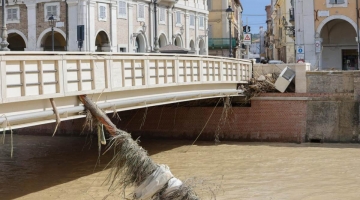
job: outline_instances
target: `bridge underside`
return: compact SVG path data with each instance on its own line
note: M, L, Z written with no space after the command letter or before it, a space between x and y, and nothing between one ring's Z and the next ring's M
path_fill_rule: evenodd
M87 95L103 110L108 113L162 105L180 102L228 96L242 96L242 91L236 89L236 83L221 84L205 84L183 85L179 85L163 87L158 87L141 89L102 93L88 93ZM48 123L52 123L56 121L56 117L49 99L41 99L24 102L17 102L0 104L0 109L2 112L2 116L0 116L0 123L4 129L13 129L44 124ZM53 99L56 105L56 109L59 114L62 121L71 119L82 118L86 117L85 109L76 95L70 97L61 97Z

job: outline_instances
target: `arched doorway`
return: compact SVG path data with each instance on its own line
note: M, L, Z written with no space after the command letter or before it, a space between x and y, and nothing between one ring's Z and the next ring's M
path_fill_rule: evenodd
M201 39L199 43L199 55L205 55L206 51L205 47L205 43L203 39Z
M95 51L98 52L110 52L111 50L109 37L107 35L105 31L101 31L97 34L95 43L96 49Z
M64 37L63 37L61 33L54 31L54 51L66 51L66 41ZM48 31L44 36L42 40L42 46L44 51L52 51L52 31Z
M177 46L182 47L182 41L180 36L177 36L174 41L174 45Z
M357 48L358 48L356 40L357 35L356 31L353 26L348 22L342 19L335 19L326 23L322 28L320 33L320 37L322 41L321 64L320 62L321 69L330 69L332 68L340 70L353 70L358 69L358 55ZM346 37L344 37L344 33L346 33Z
M163 34L161 34L159 38L159 46L160 48L166 46L167 44L167 40L165 35Z
M135 40L135 48L137 53L142 53L146 52L145 39L143 35L142 34L138 34Z
M190 47L191 51L195 51L195 44L193 40L191 40L190 43Z
M8 36L7 40L9 44L8 47L11 51L24 51L25 47L26 49L26 44L24 40L21 35L20 35L16 33L10 33Z

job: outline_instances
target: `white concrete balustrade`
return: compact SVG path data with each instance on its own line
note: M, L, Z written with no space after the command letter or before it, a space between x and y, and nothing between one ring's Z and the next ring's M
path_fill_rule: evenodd
M0 125L5 122L5 115L10 120L12 116L53 110L48 100L53 97L59 109L72 107L81 105L76 96L84 94L92 95L100 103L108 103L113 101L130 99L134 103L131 107L143 107L150 102L141 103L140 97L152 96L158 98L158 102L153 102L153 105L157 105L185 100L191 100L219 95L221 91L236 90L237 83L248 83L252 75L252 65L250 61L219 57L188 55L142 54L99 53L57 52L53 54L49 52L10 52L0 53ZM187 97L181 100L168 94L177 93L187 93ZM68 118L77 114L64 110L61 118ZM22 121L21 116L13 120L13 124ZM118 103L115 110L121 110ZM160 98L161 96L172 101L168 101Z

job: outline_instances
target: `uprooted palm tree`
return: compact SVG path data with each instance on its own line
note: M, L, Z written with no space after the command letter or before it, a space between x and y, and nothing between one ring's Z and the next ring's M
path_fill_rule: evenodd
M174 177L166 165L158 165L150 158L145 150L138 145L137 141L133 140L130 134L117 128L102 110L97 107L86 95L78 96L87 110L91 112L91 115L104 125L111 136L109 147L107 150L113 147L115 154L110 164L111 164L112 168L108 177L108 183L110 183L110 188L122 188L124 192L127 186L135 186L134 199L144 200L148 199L165 200L194 200L199 198L189 184L185 183Z

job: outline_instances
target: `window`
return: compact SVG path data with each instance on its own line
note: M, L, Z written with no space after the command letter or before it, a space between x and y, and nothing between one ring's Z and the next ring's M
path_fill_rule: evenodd
M345 2L345 0L330 0L330 2L328 3L333 4L344 4Z
M47 22L49 17L54 16L55 20L59 21L60 19L60 2L53 2L51 3L45 3L44 6L44 21Z
M127 16L127 3L124 1L119 1L118 4L118 18L125 18L126 20Z
M176 24L181 24L181 15L180 11L177 11L176 14Z
M145 11L145 5L143 4L138 4L138 21L144 21Z
M19 23L20 21L20 16L19 7L10 7L12 8L7 8L7 23Z
M120 47L120 52L126 52L126 48L122 47Z
M190 27L194 27L195 25L195 17L192 13L190 16Z
M208 10L212 10L212 0L207 0L207 2Z
M204 18L205 17L201 16L199 18L199 28L202 28L203 30L204 26Z
M348 0L327 0L326 3L328 8L335 7L347 7L348 5Z
M159 23L161 24L165 24L165 9L164 8L160 8L159 11Z
M107 10L106 4L99 3L98 12L98 20L101 21L106 21L107 19L106 9Z

